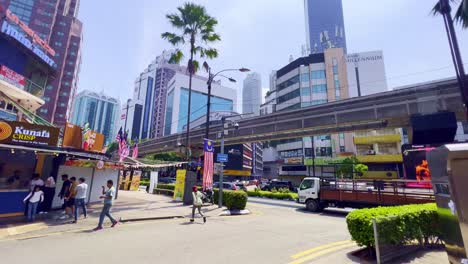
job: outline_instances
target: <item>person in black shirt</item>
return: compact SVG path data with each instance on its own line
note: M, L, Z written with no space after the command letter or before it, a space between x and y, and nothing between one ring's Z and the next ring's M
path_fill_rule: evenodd
M70 191L71 181L68 179L68 175L66 174L64 174L60 177L62 177L63 184L61 189L58 195L58 196L60 199L64 199L64 197L68 197L70 195ZM65 209L66 207L66 203L65 200L63 206L62 204L62 209Z

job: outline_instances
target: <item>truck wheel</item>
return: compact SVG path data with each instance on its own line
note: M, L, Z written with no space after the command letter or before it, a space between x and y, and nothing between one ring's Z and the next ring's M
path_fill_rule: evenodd
M308 200L306 203L306 209L309 211L314 212L318 212L320 209L320 207L318 203L314 200Z

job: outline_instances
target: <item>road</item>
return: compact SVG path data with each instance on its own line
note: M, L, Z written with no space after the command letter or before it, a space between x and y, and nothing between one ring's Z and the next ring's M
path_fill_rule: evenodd
M123 224L113 229L107 228L99 232L83 231L76 233L67 233L23 240L13 240L0 242L0 253L3 263L86 263L108 262L117 263L201 263L205 264L216 263L299 263L320 263L323 258L340 252L340 263L352 263L345 254L356 247L350 240L345 221L346 212L327 212L320 214L314 214L303 211L303 206L288 202L260 199L250 199L248 206L253 213L247 216L210 217L205 225L199 220L194 224L190 224L187 219L164 220Z

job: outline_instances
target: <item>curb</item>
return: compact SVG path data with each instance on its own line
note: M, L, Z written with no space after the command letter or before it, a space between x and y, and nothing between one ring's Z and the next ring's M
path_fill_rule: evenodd
M33 224L20 225L16 226L8 227L0 229L0 238L5 238L11 236L18 235L39 230L48 228L48 225L44 223L35 223Z
M173 216L164 216L154 217L136 218L130 218L126 219L120 218L119 222L125 223L128 222L148 221L155 220L159 220L176 219L185 218L185 216L181 215L175 215Z
M242 215L246 215L251 214L250 210L246 209L242 210L226 210L220 213L219 216L231 216Z

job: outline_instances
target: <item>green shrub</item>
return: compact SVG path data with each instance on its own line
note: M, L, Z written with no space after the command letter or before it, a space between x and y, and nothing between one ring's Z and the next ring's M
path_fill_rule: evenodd
M139 185L142 186L149 186L150 184L151 183L147 180L141 180Z
M280 191L275 192L263 191L257 189L254 191L248 191L246 192L248 196L253 197L261 197L273 199L288 200L294 200L298 198L298 194L290 192L278 192Z
M173 184L158 184L157 187L159 189L173 190L175 189L175 185Z
M375 244L372 220L374 217L377 223L379 235L379 240L388 244L397 245L416 240L423 242L422 239L427 242L429 238L439 237L441 233L439 227L439 221L437 213L437 206L433 203L428 204L420 204L399 206L371 208L356 210L348 214L346 218L347 226L352 238L358 245L373 248Z
M223 205L227 207L230 210L241 210L245 209L247 201L247 196L246 192L242 191L237 191L223 190ZM218 203L219 199L219 191L218 189L214 189L214 199L215 203Z

